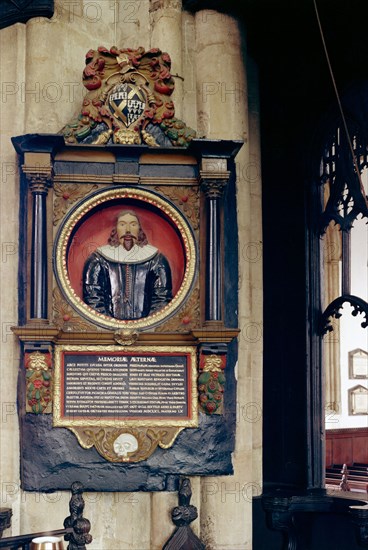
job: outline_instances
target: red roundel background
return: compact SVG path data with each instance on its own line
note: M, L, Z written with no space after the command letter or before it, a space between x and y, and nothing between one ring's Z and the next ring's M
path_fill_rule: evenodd
M78 223L71 236L68 246L67 261L68 273L71 285L77 296L83 300L82 283L84 265L87 259L96 248L107 244L111 231L115 227L118 215L124 209L132 210L137 214L143 230L147 237L148 243L158 248L165 256L169 262L172 274L173 290L173 297L177 293L183 280L186 262L185 251L182 238L174 222L159 209L141 200L127 198L110 201L94 209Z

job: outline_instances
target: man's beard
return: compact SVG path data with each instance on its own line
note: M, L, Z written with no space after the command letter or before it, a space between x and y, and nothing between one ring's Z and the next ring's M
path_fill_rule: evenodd
M133 235L129 233L127 233L123 235L119 239L124 248L128 251L130 251L134 245L136 243L133 241L138 239Z

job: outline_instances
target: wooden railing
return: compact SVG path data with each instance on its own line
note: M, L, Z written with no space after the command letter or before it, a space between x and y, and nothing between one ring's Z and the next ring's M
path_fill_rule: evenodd
M365 493L367 493L368 479L368 464L363 464L359 463L350 465L344 464L338 464L332 465L326 468L326 487L331 488L338 489L345 492L350 491Z
M4 549L13 550L20 549L25 550L29 550L29 546L32 540L37 537L52 536L63 536L67 534L72 534L73 530L71 527L67 529L63 529L43 532L34 533L11 537L7 537L0 539L0 548Z
M71 487L71 491L72 495L69 504L70 515L64 519L64 529L27 534L1 538L2 530L0 536L0 548L5 548L9 550L15 550L17 549L28 550L32 539L43 536L63 536L68 543L67 550L86 550L86 544L92 543L92 537L89 533L91 527L89 520L83 517L84 505L84 500L82 495L83 491L83 485L79 482L74 482ZM6 527L10 526L11 509L6 509L9 510L7 517L9 518Z

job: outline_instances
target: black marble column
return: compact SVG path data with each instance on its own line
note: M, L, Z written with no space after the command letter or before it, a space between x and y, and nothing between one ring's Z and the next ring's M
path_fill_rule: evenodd
M205 320L208 321L222 322L223 318L222 305L222 288L223 280L221 250L222 237L221 218L221 202L224 188L227 182L227 179L202 179L202 190L206 197L206 208L207 222L206 233L207 237L206 248L206 289L205 312Z
M29 176L30 188L33 196L32 219L31 267L31 285L30 308L30 319L47 319L48 314L47 307L47 296L48 292L47 283L47 226L46 199L50 182L49 178L42 176Z

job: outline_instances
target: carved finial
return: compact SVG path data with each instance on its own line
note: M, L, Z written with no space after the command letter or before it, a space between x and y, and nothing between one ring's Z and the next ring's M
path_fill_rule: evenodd
M65 535L64 539L69 542L66 550L85 550L85 545L92 543L92 537L89 533L91 526L89 520L83 517L83 512L85 503L82 495L83 491L83 486L81 482L77 481L72 483L71 490L72 496L69 505L70 515L64 521L64 527L73 529L72 533Z
M341 471L342 477L342 478L339 486L341 491L350 491L350 488L348 480L348 471L346 463L345 465L344 463Z
M190 504L190 500L192 495L191 484L189 479L188 478L184 478L181 485L179 492L179 506L189 506Z
M190 549L195 550L205 550L205 546L193 532L189 525L193 521L198 517L197 508L189 503L192 495L191 484L189 478L183 478L179 492L179 505L172 510L172 521L177 527L173 534L164 546L162 550L186 550Z

